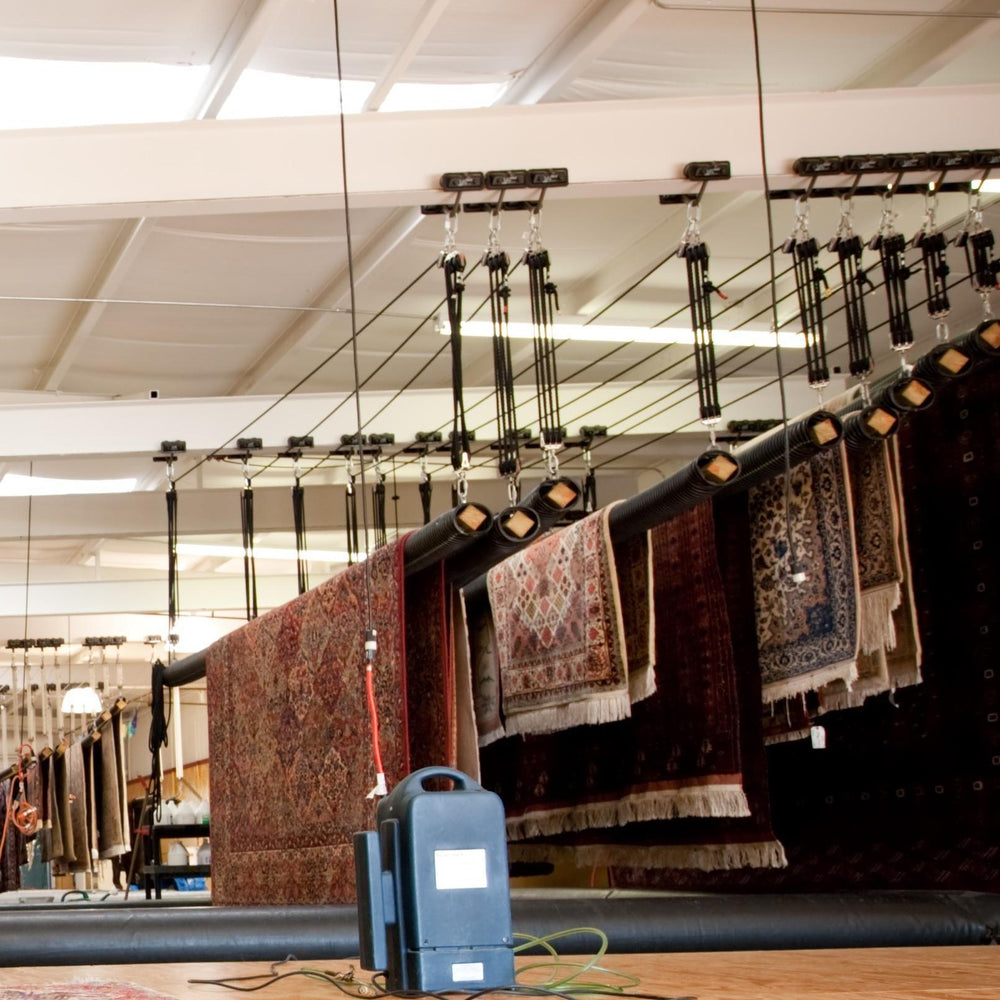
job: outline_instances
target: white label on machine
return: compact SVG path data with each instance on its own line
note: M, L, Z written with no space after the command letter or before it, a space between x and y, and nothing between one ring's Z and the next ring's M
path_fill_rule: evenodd
M484 967L483 963L456 963L452 965L452 978L453 982L481 982L484 978Z
M457 850L434 850L435 868L435 884L437 890L478 889L488 887L485 848Z

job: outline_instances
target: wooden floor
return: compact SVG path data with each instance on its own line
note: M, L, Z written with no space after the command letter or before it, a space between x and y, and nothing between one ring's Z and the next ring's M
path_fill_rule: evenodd
M641 984L633 991L665 997L696 997L700 1000L1000 1000L1000 947L972 947L679 954L659 955L608 955L603 963L609 968L638 976ZM190 984L189 979L241 976L268 972L267 963L233 963L35 968L0 968L0 1000L4 999L5 989L85 982L127 982L179 999L237 996L215 985ZM344 996L328 985L298 976L255 993L262 1000L312 1000ZM350 962L315 962L304 964L339 971L348 969ZM281 969L299 967L294 962Z

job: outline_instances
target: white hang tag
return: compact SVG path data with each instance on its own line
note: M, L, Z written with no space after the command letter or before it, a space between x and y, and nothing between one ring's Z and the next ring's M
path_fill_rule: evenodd
M811 745L813 749L825 749L827 744L826 741L826 732L825 727L819 725L815 725L810 728Z

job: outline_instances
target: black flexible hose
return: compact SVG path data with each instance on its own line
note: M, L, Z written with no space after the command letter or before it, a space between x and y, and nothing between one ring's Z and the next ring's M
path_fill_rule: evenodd
M535 510L521 506L511 506L495 514L483 542L473 547L464 549L446 564L446 572L453 585L460 587L484 573L491 567L538 537L542 529L541 517Z
M404 565L407 576L434 563L445 559L471 544L478 544L491 529L492 513L480 503L467 502L445 512L427 525L407 536L404 542Z

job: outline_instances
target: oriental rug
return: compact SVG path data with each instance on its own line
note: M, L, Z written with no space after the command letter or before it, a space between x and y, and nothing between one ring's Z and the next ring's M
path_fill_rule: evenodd
M432 765L455 767L457 762L457 733L453 647L443 563L439 562L405 580L405 660L410 770Z
M693 816L705 817L745 815L749 812L740 774L738 709L730 638L715 553L711 505L703 505L652 532L656 626L656 693L632 707L631 718L599 726L578 726L559 733L505 739L481 750L484 785L499 793L506 806L508 835L512 840L618 826L638 821Z
M98 730L101 738L94 743L95 765L95 803L98 809L99 857L104 858L119 857L127 851L123 836L121 807L122 799L118 770L118 756L115 745L116 731L110 719L101 724Z
M93 981L91 982L60 984L50 984L32 987L0 987L0 1000L92 1000L162 1000L176 1000L173 996L149 989L135 984L115 982Z
M789 867L779 872L717 873L690 887L718 891L779 891L798 892L902 889L1000 891L1000 635L997 613L1000 573L1000 364L980 364L966 377L940 389L932 407L907 417L898 435L906 525L923 657L923 682L865 702L860 708L824 715L828 749L818 752L801 743L772 747L769 771L775 828L788 852Z
M586 834L575 845L571 857L576 864L612 864L611 884L644 887L669 888L678 868L706 871L750 867L782 867L786 856L771 827L766 762L759 709L761 681L757 657L753 599L752 569L749 558L749 529L746 494L736 494L713 501L718 555L727 613L716 623L724 627L728 618L736 671L741 767L750 815L745 817L695 818L630 824L620 829Z
M891 614L899 605L901 597L902 565L900 554L899 518L892 479L888 442L880 442L871 446L847 451L848 476L850 487L860 594L859 617L859 636L860 652L866 655L893 648L896 638Z
M583 724L611 723L630 714L627 655L613 553L608 526L607 508L544 537L492 568L486 576L495 632L504 725L507 734L548 733Z
M626 648L630 700L633 704L655 693L655 605L653 597L652 549L648 531L624 542L615 542L613 548Z
M382 758L389 786L408 773L402 544L398 540L295 600L256 619L212 645L206 653L211 767L213 903L229 905L346 903L355 899L352 833L373 827L375 802L367 796L375 781L365 689L366 566L370 576L371 615L379 643L374 662L374 686L379 715Z
M91 845L87 812L87 796L88 782L83 743L78 741L70 744L65 752L69 817L69 825L72 831L72 841L73 857L66 856L69 870L75 872L88 871L90 867L90 851ZM64 826L63 837L66 846L66 834Z
M456 744L456 767L479 782L480 776L477 727L473 693L473 684L467 628L462 597L459 589L451 589L452 651L454 663L455 685Z
M462 611L469 652L470 667L472 678L472 691L478 746L485 747L506 735L500 709L500 678L498 662L496 637L488 598L462 591Z
M850 685L857 675L858 627L858 581L853 549L852 521L842 445L827 450L793 468L786 504L785 477L778 477L749 491L758 642L763 682L762 699L768 703L814 690L839 679ZM807 572L804 582L795 582L788 535L795 543L795 553Z

